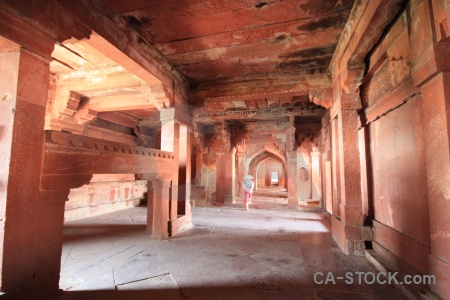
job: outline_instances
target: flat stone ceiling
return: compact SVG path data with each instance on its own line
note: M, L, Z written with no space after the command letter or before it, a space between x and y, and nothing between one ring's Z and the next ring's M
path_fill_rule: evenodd
M355 0L233 0L229 1L217 0L200 1L196 0L106 0L107 4L117 12L126 16L131 24L194 86L206 82L214 83L255 76L284 74L288 72L299 72L307 74L314 74L326 72L338 41Z

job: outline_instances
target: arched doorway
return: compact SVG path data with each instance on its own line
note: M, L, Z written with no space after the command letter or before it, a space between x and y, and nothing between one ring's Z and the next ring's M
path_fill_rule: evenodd
M278 197L285 197L286 191L286 184L287 180L286 175L285 159L275 153L264 150L256 153L248 158L246 166L248 171L247 173L254 177L255 187L255 196Z

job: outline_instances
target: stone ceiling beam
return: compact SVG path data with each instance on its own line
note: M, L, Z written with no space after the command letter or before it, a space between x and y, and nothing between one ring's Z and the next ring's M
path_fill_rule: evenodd
M117 14L101 1L80 0L72 1L58 0L59 4L63 7L79 22L92 29L94 32L86 42L102 53L140 78L148 83L153 83L160 80L164 85L173 90L182 98L186 98L186 81L150 44L143 39L136 29L129 24L125 17Z
M76 72L65 75L58 75L57 81L58 89L64 89L78 92L81 94L98 91L107 90L118 90L122 88L140 88L143 83L143 80L119 66L119 67L106 68L87 72Z
M136 109L141 109L156 108L153 104L147 101L143 94L136 94L134 95L118 95L95 98L89 99L80 104L79 109L83 109L87 108L98 112L115 111L129 110Z
M394 19L401 7L405 1L401 0L357 0L354 6L347 23L341 36L332 60L330 66L332 70L336 67L343 68L349 63L362 61L368 53L378 41L387 25Z
M328 31L316 32L294 36L289 38L285 37L287 41L284 43L280 42L276 43L267 42L263 48L261 42L233 44L231 47L219 47L202 50L185 52L166 56L166 59L174 65L186 64L190 64L198 62L218 60L222 58L238 58L241 60L247 59L247 64L251 64L252 57L255 62L260 61L278 63L283 62L287 58L295 59L306 58L317 56L332 56L334 48L337 44L341 28ZM329 43L322 48L317 50L317 39L323 40ZM299 43L303 46L305 50L297 51ZM259 57L262 55L264 56L264 61Z
M192 93L192 99L197 100L218 101L216 102L238 100L255 100L270 97L286 97L298 95L307 95L311 89L327 88L331 86L331 82L329 74L324 73L315 75L305 74L287 74L274 77L242 78L238 81L225 81L221 84L203 85L198 87Z
M209 49L210 45L217 47L226 47L230 45L253 43L264 41L268 44L281 44L289 41L291 37L290 32L295 32L298 37L310 33L312 28L319 27L313 32L321 32L336 28L340 28L344 26L348 15L339 13L333 15L297 20L274 24L270 24L256 27L249 27L244 29L217 33L204 36L200 36L182 40L171 41L160 43L153 45L164 55L171 55L192 52Z
M99 112L97 115L98 118L111 122L115 123L134 129L136 125L136 120L135 120L129 116L119 112Z
M330 65L330 70L333 76L332 80L333 84L333 104L331 109L330 118L332 119L343 109L353 109L358 110L362 108L359 87L362 81L366 67L364 59L378 42L387 26L394 20L405 1L401 0L358 0L355 4L342 34Z

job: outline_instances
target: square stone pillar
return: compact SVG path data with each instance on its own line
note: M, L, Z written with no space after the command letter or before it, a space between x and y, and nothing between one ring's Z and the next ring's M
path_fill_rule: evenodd
M318 152L311 152L311 173L312 195L312 199L319 199L321 198L322 190L321 184L320 165L320 153Z
M235 203L235 149L233 148L232 152L218 153L217 163L216 184L216 202L221 203L226 203L231 204Z
M332 163L331 169L332 173L331 175L332 183L332 212L335 217L340 218L340 200L341 196L340 189L340 177L339 168L340 170L339 161L339 142L338 144L339 137L339 133L337 124L338 122L337 117L330 122L331 131Z
M346 254L359 255L363 255L364 245L364 240L371 240L371 233L370 228L363 226L363 214L361 184L361 180L360 159L358 143L358 115L356 110L341 110L337 115L338 134L339 172L338 174L340 182L340 219L336 216L332 216L332 233L333 237L341 249Z
M288 200L288 205L291 206L298 206L299 196L298 198L297 187L297 183L298 179L297 172L297 151L288 151L290 152L286 152L287 158L287 184L286 184Z
M180 124L179 153L179 165L178 169L179 175L178 207L178 215L187 215L191 213L190 195L191 193L191 156L190 133L190 128L186 125Z
M160 110L161 128L161 150L166 151L172 152L174 155L172 169L172 183L170 205L170 220L175 220L178 215L178 199L179 177L179 150L180 152L179 144L180 126L179 122L175 118L175 108L166 108Z
M147 183L147 231L151 233L151 239L160 240L167 239L169 234L168 228L169 216L169 212L170 184L169 182L156 179Z
M238 152L236 153L237 161L237 169L236 188L236 196L241 197L242 197L243 200L244 194L243 183L245 174L245 170L244 157L245 153L243 152Z
M42 283L42 289L58 289L62 234L62 224L61 216L64 212L64 198L57 204L40 203L40 177L44 145L44 122L46 107L49 70L49 61L26 50L22 49L0 54L0 215L0 232L2 247L0 247L1 290L5 292L31 285L43 273L39 268L43 267L50 272L46 274L47 281ZM38 250L44 248L48 251L41 256L49 266L45 266L38 261ZM44 209L48 208L48 213L40 214L40 206ZM54 234L53 239L47 239L47 232Z
M450 220L449 216L450 208L450 72L441 72L428 81L422 88L424 120L424 129L427 176L428 196L430 227L431 250L428 258L429 268L428 274L436 276L436 284L430 287L444 299L450 299L450 259Z

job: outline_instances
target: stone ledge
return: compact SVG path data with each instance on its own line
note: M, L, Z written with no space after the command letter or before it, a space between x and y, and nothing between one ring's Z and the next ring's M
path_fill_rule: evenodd
M398 298L405 299L425 299L436 300L441 298L435 294L430 290L428 286L424 285L416 285L394 284L387 284L395 291L394 293ZM380 272L389 272L393 273L398 272L398 277L396 277L399 282L404 280L404 278L407 274L400 271L393 266L386 260L381 256L374 250L370 249L365 249L364 254L365 258ZM378 245L375 247L383 247L375 242L373 243ZM416 274L408 274L410 275L414 275ZM385 251L389 251L385 249Z

